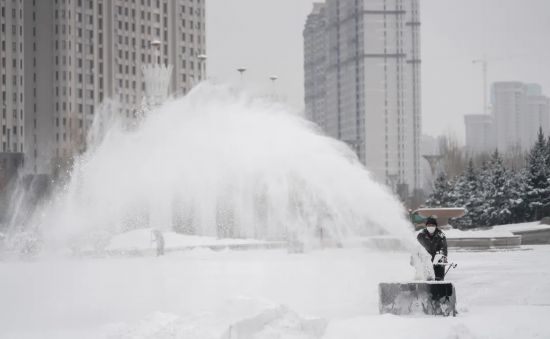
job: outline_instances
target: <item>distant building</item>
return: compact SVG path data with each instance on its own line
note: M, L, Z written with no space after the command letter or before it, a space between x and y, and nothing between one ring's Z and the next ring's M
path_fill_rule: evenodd
M304 41L304 60L305 106L305 114L308 119L315 122L326 130L326 78L328 50L326 28L327 30L327 21L324 3L314 3L313 11L308 16L303 33Z
M4 188L13 176L17 173L17 169L22 166L25 134L24 125L25 101L24 81L25 71L23 34L24 30L23 19L23 3L19 1L0 1L0 57L1 61L0 68L0 75L1 79L0 86L0 97L1 121L2 127L1 132L0 165L0 190Z
M357 154L359 158L373 174L375 178L406 194L422 185L420 169L421 108L420 99L420 41L419 0L390 0L386 1L368 0L327 0L325 6L317 5L309 17L304 31L305 47L305 97L306 111L313 120L323 127L326 133L347 143ZM324 84L319 86L317 82L322 82L323 78L315 74L326 66ZM322 60L322 55L326 55L326 64L314 60ZM325 104L321 110L316 109L320 102ZM325 51L316 49L324 45ZM310 95L318 91L322 94Z
M529 147L535 143L539 128L541 128L546 136L550 136L550 99L542 94L541 86L536 84L527 84L527 100L526 121L524 133L525 133L525 139L529 146Z
M522 139L523 123L526 103L525 90L524 84L520 82L498 82L493 84L492 89L492 93L493 111L495 127L496 145L499 150L503 152L520 147L525 143Z
M3 192L22 166L23 164L23 152L0 152L0 192L4 193ZM0 216L1 221L2 216Z
M0 15L1 29L0 34L1 54L1 66L0 71L1 77L0 90L1 88L0 106L2 113L2 136L1 151L5 153L16 153L23 152L24 142L24 102L25 98L24 87L24 74L23 31L24 27L22 14L23 4L21 1L0 1Z
M465 115L464 119L465 121L465 130L466 136L465 140L466 144L466 152L470 155L480 154L481 153L494 151L495 147L494 129L493 122L493 118L491 115L483 114L473 114L471 115Z
M492 87L492 94L494 125L496 141L496 146L503 152L514 150L526 150L531 147L536 137L538 129L542 127L547 133L550 129L549 121L550 117L550 108L549 99L542 94L542 90L540 86L536 84L526 84L519 82L495 82Z
M121 114L131 120L142 100L145 86L141 66L155 61L155 51L149 44L155 40L161 41L160 62L174 65L171 87L172 93L184 94L204 75L204 66L196 56L205 53L205 0L109 0L50 0L22 1L0 0L2 31L0 37L2 44L2 99L4 152L25 151L25 164L31 173L48 173L71 159L73 155L85 149L88 128L100 103L109 97L119 102Z

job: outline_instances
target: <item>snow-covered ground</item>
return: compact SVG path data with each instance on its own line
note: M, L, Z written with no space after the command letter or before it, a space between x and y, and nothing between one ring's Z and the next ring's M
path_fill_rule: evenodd
M447 238L483 238L506 237L510 237L514 236L512 232L504 229L494 228L496 229L478 230L470 230L462 231L464 230L453 229L445 230L444 232Z
M546 230L550 229L550 225L542 224L538 221L534 222L530 222L513 224L503 225L498 225L483 229L461 230L453 228L444 230L444 232L447 238L485 238L506 237L510 237L514 236L513 232L524 231Z
M493 226L492 229L495 230L503 230L511 232L522 231L526 231L543 230L550 229L550 225L539 223L541 222L538 221L534 222L530 222L514 224L502 225Z
M215 237L211 237L181 234L171 231L162 233L165 241L165 248L168 250L173 250L186 249L198 247L210 247L219 248L237 246L267 245L267 241L251 239L220 239ZM129 231L115 236L110 240L109 245L104 249L107 251L139 251L152 250L156 245L153 240L152 229L140 229Z
M290 255L285 250L215 251L203 249L171 253L164 257L76 258L70 259L48 258L27 262L0 262L0 338L285 338L439 338L550 338L550 246L535 246L512 251L450 253L450 259L458 263L458 268L448 275L456 284L460 314L455 318L439 318L423 316L405 317L378 314L377 285L379 281L411 280L413 273L407 253L376 252L360 249L335 249Z

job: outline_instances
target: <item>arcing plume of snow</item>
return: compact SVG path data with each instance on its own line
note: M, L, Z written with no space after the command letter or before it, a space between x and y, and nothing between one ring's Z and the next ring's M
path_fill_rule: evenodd
M40 225L48 244L58 247L77 242L77 238L116 233L133 229L150 227L207 236L267 239L306 239L311 237L335 239L356 235L390 235L403 239L411 238L410 227L401 204L385 187L375 182L356 156L345 144L322 134L317 127L280 105L250 97L226 87L201 84L185 97L173 100L150 112L136 128L128 129L114 119L104 119L94 124L93 144L89 146L89 151L77 160L66 188L54 197L50 204L36 214L35 223Z

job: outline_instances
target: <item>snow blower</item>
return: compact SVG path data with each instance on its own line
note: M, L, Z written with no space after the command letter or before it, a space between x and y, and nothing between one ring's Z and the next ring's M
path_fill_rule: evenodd
M389 313L397 315L420 314L447 316L456 316L456 294L454 286L451 282L441 281L415 281L409 282L379 283L379 310L381 314L385 313ZM434 265L446 266L445 275L452 268L456 268L456 264L439 263Z

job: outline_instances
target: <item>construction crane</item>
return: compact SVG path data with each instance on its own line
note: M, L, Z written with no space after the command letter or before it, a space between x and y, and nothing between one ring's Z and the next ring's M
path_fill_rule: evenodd
M488 99L487 90L488 86L487 81L488 66L488 62L486 58L484 56L482 59L478 59L471 61L475 64L481 64L482 66L483 78L483 111L482 109L483 114L489 114Z

